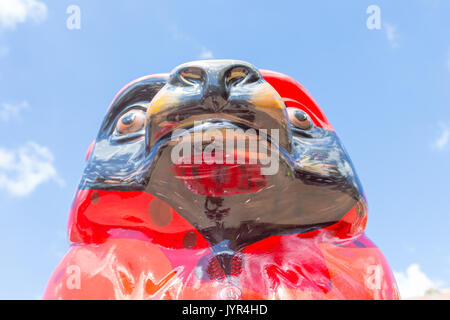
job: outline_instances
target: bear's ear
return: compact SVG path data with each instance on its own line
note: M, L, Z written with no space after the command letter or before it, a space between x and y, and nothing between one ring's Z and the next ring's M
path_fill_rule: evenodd
M94 147L96 140L93 140L90 145L86 153L85 159L86 163L88 161Z

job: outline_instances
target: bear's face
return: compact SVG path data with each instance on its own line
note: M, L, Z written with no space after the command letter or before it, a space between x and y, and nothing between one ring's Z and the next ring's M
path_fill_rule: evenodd
M138 191L150 194L166 202L201 233L212 246L225 241L233 248L238 248L275 234L298 233L327 226L340 220L362 197L362 189L350 160L334 131L321 127L310 109L286 108L286 103L255 67L245 62L232 60L209 60L188 63L175 68L170 75L156 75L136 81L119 94L113 102L102 124L79 187L82 190Z

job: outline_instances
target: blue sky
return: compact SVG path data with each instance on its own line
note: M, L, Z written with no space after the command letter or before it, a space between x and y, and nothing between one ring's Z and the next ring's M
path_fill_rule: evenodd
M382 250L395 271L404 296L420 294L430 287L450 287L450 192L448 187L450 173L450 2L442 0L354 1L236 1L232 0L176 1L88 1L0 0L0 272L1 276L0 299L32 299L40 297L51 273L67 249L66 227L69 208L84 166L84 156L97 131L109 103L120 88L135 78L152 73L167 72L179 64L202 58L229 58L245 60L260 68L276 70L292 76L306 87L323 109L345 144L365 188L370 208L367 233ZM369 16L365 9L376 4L381 10L381 30L369 30L365 24ZM81 29L68 30L66 8L76 4L81 9Z

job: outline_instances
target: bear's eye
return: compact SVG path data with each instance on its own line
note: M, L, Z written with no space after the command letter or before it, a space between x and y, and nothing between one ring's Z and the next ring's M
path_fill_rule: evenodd
M116 125L116 134L123 135L136 132L140 130L144 127L145 121L145 111L141 109L134 109L127 112L120 117Z
M231 85L232 84L236 84L242 81L247 77L249 72L248 69L247 69L243 67L235 67L229 71L226 77L226 82L227 86Z
M302 130L308 130L312 128L313 126L312 120L310 118L307 113L301 110L296 108L290 107L291 108L287 108L288 116L289 116L289 120L293 126L294 125L297 129L298 128Z
M194 85L199 84L204 80L205 76L204 72L200 68L192 67L191 68L187 68L181 71L180 73L180 77L182 81L186 84L190 85Z

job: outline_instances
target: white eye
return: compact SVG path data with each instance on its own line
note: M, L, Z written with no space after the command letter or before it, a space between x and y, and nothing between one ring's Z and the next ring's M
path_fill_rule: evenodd
M236 84L240 82L245 79L248 75L249 74L249 70L247 68L241 67L235 67L229 71L227 76L226 77L226 83L228 86L232 84Z
M145 111L141 109L134 109L127 112L120 117L116 125L116 134L123 135L136 132L140 130L144 127L145 121Z
M193 85L200 84L203 80L205 76L203 71L199 68L193 67L189 68L186 68L180 72L180 77L182 81L189 85Z
M308 130L312 128L313 126L312 120L310 118L307 114L307 113L302 110L295 108L289 107L291 108L287 108L288 116L291 123L291 124L300 129L304 130Z

